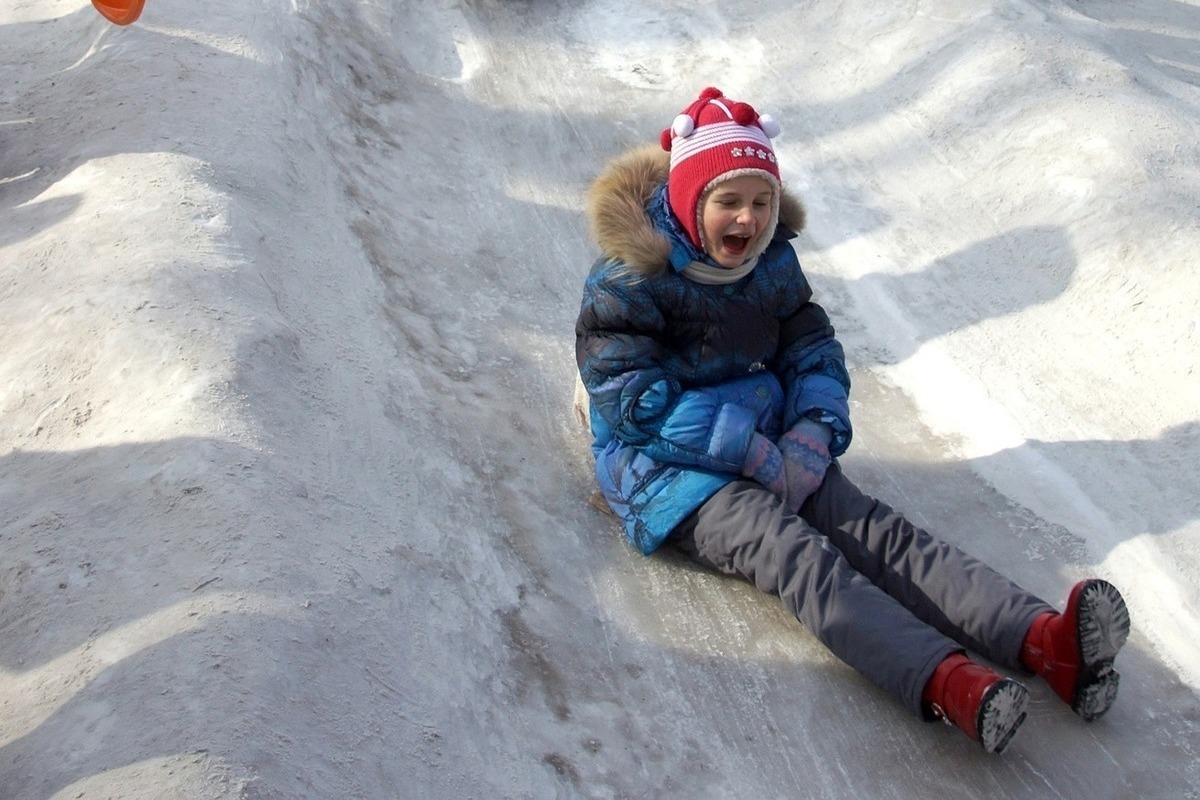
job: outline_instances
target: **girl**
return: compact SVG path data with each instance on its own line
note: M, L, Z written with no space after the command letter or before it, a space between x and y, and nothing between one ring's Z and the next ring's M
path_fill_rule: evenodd
M659 147L641 148L613 161L590 189L588 213L593 236L603 253L588 275L576 328L578 368L590 400L589 415L599 488L634 545L647 555L666 543L714 570L746 578L784 603L835 654L924 719L944 719L991 752L1002 752L1026 717L1027 689L967 657L968 649L1008 668L1040 674L1083 720L1095 720L1113 704L1119 683L1112 664L1131 626L1124 601L1112 584L1094 578L1074 586L1063 614L974 558L935 538L852 484L834 459L848 448L852 434L844 353L788 242L805 223L802 204L783 191L771 141L780 131L775 121L709 87L661 133Z

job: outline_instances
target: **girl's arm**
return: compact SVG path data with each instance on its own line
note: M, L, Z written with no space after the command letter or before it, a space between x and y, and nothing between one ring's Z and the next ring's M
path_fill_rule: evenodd
M786 394L783 425L788 430L803 418L828 424L834 433L829 452L835 457L845 452L851 442L852 432L848 401L850 382L842 346L835 337L834 329L825 310L812 300L812 291L797 262L792 276L796 283L788 289L801 302L781 321L780 340L774 368L782 383Z

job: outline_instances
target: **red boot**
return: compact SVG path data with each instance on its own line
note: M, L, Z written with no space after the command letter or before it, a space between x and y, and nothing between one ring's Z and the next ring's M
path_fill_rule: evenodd
M957 727L973 740L979 742L987 753L1000 753L1006 748L1025 719L1028 694L1024 686L1000 675L970 659L962 653L954 653L942 661L935 670L923 692L922 700L934 715Z
M1090 722L1104 714L1116 699L1120 677L1113 667L1114 659L1130 633L1130 618L1123 598L1114 586L1099 578L1079 582L1071 591L1064 614L1048 612L1036 618L1025 638L1021 653L1022 663L1047 681L1056 693L1083 719Z

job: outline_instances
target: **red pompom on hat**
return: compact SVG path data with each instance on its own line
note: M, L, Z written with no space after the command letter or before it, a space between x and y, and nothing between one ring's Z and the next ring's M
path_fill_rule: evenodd
M695 245L705 250L701 232L702 201L713 187L722 181L748 174L761 175L773 188L772 215L768 230L772 233L777 222L781 186L779 170L771 140L781 132L778 123L768 115L760 115L748 104L729 100L718 88L708 87L701 92L698 99L676 116L671 126L661 132L660 141L662 148L670 153L670 168L667 191L670 207Z

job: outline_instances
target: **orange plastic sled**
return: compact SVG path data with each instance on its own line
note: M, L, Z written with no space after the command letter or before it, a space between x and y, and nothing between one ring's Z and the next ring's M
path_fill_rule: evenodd
M142 11L145 0L92 0L93 5L100 14L113 23L119 25L128 25L137 20Z

